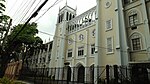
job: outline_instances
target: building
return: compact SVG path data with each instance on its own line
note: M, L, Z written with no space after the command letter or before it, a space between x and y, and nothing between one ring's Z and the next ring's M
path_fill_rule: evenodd
M76 13L77 10L72 8L66 4L63 8L59 10L56 27L55 35L53 43L52 53L50 65L51 68L58 67L65 67L66 65L69 67L76 67L79 69L71 69L71 71L77 73L72 76L71 77L70 81L74 76L76 80L77 81L81 81L85 80L86 81L91 77L88 69L85 68L85 67L113 65L127 65L125 66L132 65L149 66L150 62L150 26L149 22L150 18L150 0L97 0L97 4L96 6L77 16ZM58 72L56 69L55 78L56 79L63 80L62 75L60 70L59 75L58 76ZM97 77L97 74L91 74L95 77ZM86 76L83 78L81 77L85 76L84 75ZM83 76L80 74L83 74L84 72ZM50 75L52 75L51 72Z
M31 69L34 68L50 68L49 65L49 64L51 60L50 57L51 59L51 51L52 49L53 41L50 41L50 42L43 44L39 47L35 48L34 51L33 55L28 58L28 62L29 66Z

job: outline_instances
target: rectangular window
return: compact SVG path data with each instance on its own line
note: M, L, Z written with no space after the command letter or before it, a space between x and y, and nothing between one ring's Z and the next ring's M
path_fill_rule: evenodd
M133 50L141 50L140 39L141 38L135 38L131 40L133 41L132 42Z
M129 22L130 26L136 26L134 25L138 24L138 19L137 14L132 14L134 15L129 16Z
M95 44L92 44L91 47L91 54L94 54L95 52Z
M112 20L107 20L105 24L106 30L108 30L112 29Z
M113 46L112 37L108 37L110 38L107 38L107 51L108 53L112 53L113 51Z
M124 2L124 4L129 4L130 2L130 0L123 0Z
M84 54L84 47L78 47L78 56L83 56Z
M43 63L45 63L45 58L43 56Z
M68 52L68 57L72 57L72 49L69 49Z
M36 63L38 63L38 59L36 59Z
M51 54L49 54L48 58L48 62L50 62L51 58Z
M40 58L40 64L42 62L42 58Z

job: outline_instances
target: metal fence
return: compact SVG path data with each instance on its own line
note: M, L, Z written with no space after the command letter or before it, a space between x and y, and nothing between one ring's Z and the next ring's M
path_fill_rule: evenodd
M134 66L130 67L124 66L118 66L116 65L112 66L106 65L108 66L87 67L79 66L81 67L71 67L67 66L62 68L25 68L23 69L21 74L20 75L20 80L28 81L33 83L36 84L150 84L150 75L149 71L150 69L147 67L138 67Z

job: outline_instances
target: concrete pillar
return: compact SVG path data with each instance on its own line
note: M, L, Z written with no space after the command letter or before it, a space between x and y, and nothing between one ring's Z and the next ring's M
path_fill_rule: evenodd
M147 11L146 6L145 2L146 4L145 0L140 0L142 4L142 12L144 23L145 39L146 37L145 41L146 39L146 47L148 54L148 60L150 60L150 34L149 23Z
M101 11L100 6L100 0L97 0L97 4L96 11L97 12L96 15L96 33L95 46L96 46L95 49L95 60L94 58L95 63L95 67L102 65L102 61L100 55L100 50L98 46L100 46L100 31L101 33L100 28L100 9ZM95 74L94 72L94 78L95 84L98 84L98 75L100 74L97 74L98 70L96 69L94 69Z
M86 36L85 34L86 38L85 49L85 56L84 54L85 58L85 81L87 82L88 81L87 74L88 73L90 72L88 72L86 67L88 66L88 62L89 52L88 54L89 50L88 47L89 45L88 40L89 30L86 30Z
M129 58L128 60L129 55L128 51L127 38L125 26L124 14L123 7L122 2L123 4L122 0L117 0L116 4L117 6L115 10L116 11L117 19L117 26L118 24L116 35L117 33L118 38L117 36L117 43L116 50L118 54L117 57L118 55L117 59L121 61L118 61L118 65L128 65ZM127 52L124 52L125 51Z

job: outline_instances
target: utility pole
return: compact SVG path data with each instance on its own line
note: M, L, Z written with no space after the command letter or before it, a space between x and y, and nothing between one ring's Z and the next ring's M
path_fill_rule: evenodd
M0 43L2 40L2 44L0 46L0 68L2 68L3 63L1 62L4 61L2 55L3 57L4 53L5 49L4 50L6 42L8 34L12 21L12 19L10 19L8 26L5 31L6 31L3 38L2 37ZM0 76L1 78L2 71L1 69L0 71ZM6 27L5 25L4 27ZM3 30L3 32L4 32L4 31Z
M8 27L4 36L2 44L2 50L3 52L5 47L6 41L10 27L12 23L12 19L10 19L8 26Z
M32 18L36 17L38 14L38 13L42 8L48 1L49 0L45 0L39 7L31 16L25 23L21 29L14 37L12 40L12 44L14 40L21 32L26 26Z

